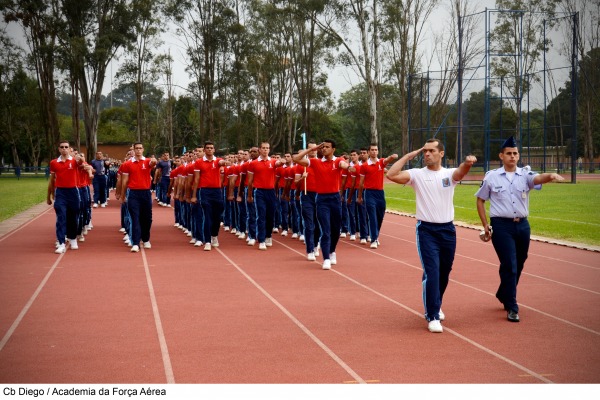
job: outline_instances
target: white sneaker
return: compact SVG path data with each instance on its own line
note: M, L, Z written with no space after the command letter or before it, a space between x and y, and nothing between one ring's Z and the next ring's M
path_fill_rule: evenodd
M314 253L316 257L319 257L320 253L319 250L319 246L318 246L314 248Z
M122 240L125 242L129 240L130 239L128 235L129 234L126 234L124 235Z
M93 206L93 208L98 208L98 204L96 203L94 203Z
M239 234L238 237L240 239L244 239L246 238L246 234L243 232Z
M88 229L84 227L82 231L83 236L84 235L87 235L88 233Z
M443 328L439 320L433 320L429 322L428 327L429 331L433 333L441 333L443 332Z
M258 247L259 250L267 250L267 246L265 242L261 242Z
M254 246L256 242L256 240L254 239L250 239L247 243L248 246Z
M148 240L148 242L143 242L143 247L146 249L151 249L151 244Z
M180 226L180 224L179 223L175 223L174 226L174 227L179 228Z
M331 261L329 259L325 259L327 260L324 260L322 267L323 270L330 270L331 268Z
M124 241L124 244L130 247L132 246L131 241L128 239Z
M378 239L377 238L376 242L378 246L381 246L380 240Z
M59 244L57 248L56 248L54 252L57 254L65 253L66 252L66 248L65 244Z
M288 231L287 230L283 230L281 234L281 236L286 236L288 235ZM293 236L292 237L293 239Z
M212 247L210 243L206 243L204 249L204 251L211 251Z
M305 237L304 235L300 235L299 238L299 239L301 242L305 242Z
M334 252L332 253L330 253L330 257L331 265L335 265L337 264L337 260L336 253Z
M355 241L356 239L356 235L350 235L350 241Z
M338 237L342 238L346 238L347 234L345 233L340 233L340 236Z
M58 248L60 245L61 244L57 241L55 241L55 248Z
M273 245L272 238L266 238L265 241L266 246L268 247L272 247Z
M106 207L106 203L102 203L100 206L100 207L105 208Z
M367 242L367 240L365 239L361 239L360 242L360 244L366 244Z
M307 254L307 260L310 261L316 261L316 258L314 252L312 252Z
M132 246L130 250L131 252L135 252L136 253L140 251L139 246L137 245L133 245L135 246Z
M171 208L172 207L171 204L166 204L166 207Z
M370 246L371 249L377 249L378 247L377 241L373 241Z
M186 234L186 236L191 237L192 236L192 232L188 230Z
M292 239L297 239L299 237L297 233L293 233L292 237L291 235Z
M445 315L441 309L440 308L439 314L438 312L439 318L440 321L444 321L445 319ZM424 313L424 318L427 319L427 315L425 314Z
M124 233L126 231L125 228L121 228L120 227L119 232Z
M272 232L274 233L278 233L279 232L278 228L273 228Z
M80 235L78 238L78 239L80 242L84 242L85 240L85 239L84 235Z
M231 233L234 234L238 233L237 232L237 231L234 227L232 230L231 228Z
M77 250L78 248L77 240L75 239L69 239L70 243L70 249L73 250Z
M228 232L230 230L229 226L225 226L224 229L225 232Z
M93 226L91 222L87 225L87 229L90 230L94 227Z
M190 244L194 244L198 241L194 238L193 238L189 241Z
M211 246L214 247L219 247L219 245L218 238L216 237L211 237Z
M203 246L203 242L198 240L194 243L195 248L196 247L200 247Z

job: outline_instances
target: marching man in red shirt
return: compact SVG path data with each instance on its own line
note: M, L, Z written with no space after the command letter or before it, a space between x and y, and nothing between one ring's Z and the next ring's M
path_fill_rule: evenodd
M56 215L56 234L58 245L54 253L60 254L66 252L65 240L66 236L69 240L72 249L77 249L77 226L80 207L79 191L77 187L78 183L78 174L82 164L82 160L77 154L74 158L70 154L70 146L68 141L61 141L58 148L61 155L50 162L50 177L47 195L47 204L52 206L52 199L54 199L54 207Z
M350 169L350 172L355 171L343 158L334 156L336 143L330 139L324 139L326 140L315 148L308 148L293 157L294 162L305 167L311 167L319 181L319 185L316 190L317 191L316 202L317 216L321 229L321 237L320 242L324 261L322 267L325 271L331 269L331 265L337 264L337 259L335 251L340 236L341 218L340 180L342 169ZM321 149L323 158L304 158L312 151Z
M204 250L209 251L214 247L219 247L218 236L220 225L220 218L224 208L224 200L222 188L221 171L221 166L225 166L229 163L220 158L214 156L215 148L212 142L207 141L204 145L204 156L196 160L194 166L194 176L191 203L197 203L200 196L202 211L204 216L203 229L203 235L205 242Z
M276 168L284 163L269 157L270 144L264 141L260 146L258 159L248 165L247 199L248 207L255 207L256 213L256 235L259 242L259 250L265 250L272 245L272 235L276 210L275 175Z
M383 183L386 165L398 159L398 154L393 154L386 158L378 158L378 148L376 144L371 144L369 148L369 158L361 165L360 172L360 183L357 201L360 204L365 203L368 217L369 229L371 241L371 248L376 249L380 244L378 239L384 216L386 207L385 194L383 188Z
M157 164L156 158L145 158L143 154L144 148L142 143L138 142L134 144L134 157L125 163L122 167L122 174L121 191L118 196L127 206L131 222L131 234L130 238L132 246L131 252L140 252L139 244L141 240L145 249L151 249L150 238L150 231L152 223L152 218L151 175L152 168Z

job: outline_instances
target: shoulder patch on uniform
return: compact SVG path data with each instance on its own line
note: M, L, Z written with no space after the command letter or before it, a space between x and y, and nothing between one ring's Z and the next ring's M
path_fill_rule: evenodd
M527 174L530 175L534 175L535 173L531 171Z

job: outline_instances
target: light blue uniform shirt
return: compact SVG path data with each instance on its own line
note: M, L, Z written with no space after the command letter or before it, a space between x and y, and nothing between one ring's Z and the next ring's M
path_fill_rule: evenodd
M516 168L512 182L508 179L506 171L503 167L488 172L475 196L486 201L490 199L490 217L513 218L523 218L528 216L529 198L529 191L535 187L537 190L539 185L534 185L534 179L537 173L525 170L522 168Z

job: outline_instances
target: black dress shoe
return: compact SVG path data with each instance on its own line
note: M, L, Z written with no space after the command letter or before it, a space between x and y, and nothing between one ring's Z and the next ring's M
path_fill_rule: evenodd
M514 311L510 310L509 309L507 316L508 321L513 322L519 322L520 320L518 313Z

